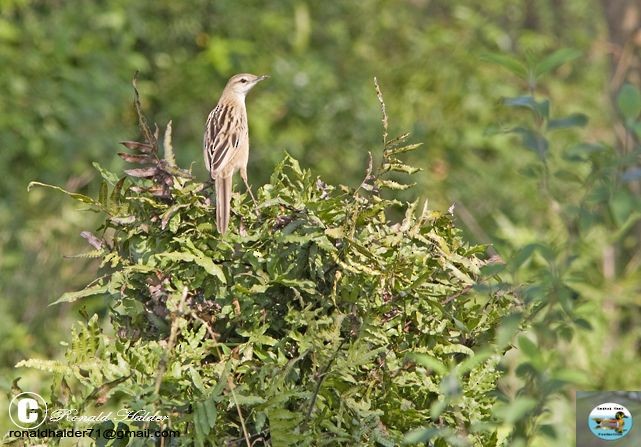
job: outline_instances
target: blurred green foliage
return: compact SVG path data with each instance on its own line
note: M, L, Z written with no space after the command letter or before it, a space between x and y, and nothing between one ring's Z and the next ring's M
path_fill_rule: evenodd
M638 126L639 92L632 84L622 87L611 109L606 88L609 68L605 44L605 21L597 1L497 0L420 0L343 2L255 1L128 2L121 0L63 2L0 0L0 238L0 365L5 365L0 383L8 391L13 377L23 373L22 387L38 389L41 376L12 366L27 357L53 358L61 354L57 346L75 317L68 306L45 307L51 300L68 290L77 290L92 279L95 265L62 259L86 244L77 234L93 224L75 206L39 189L26 196L26 183L35 179L91 195L96 194L92 160L112 170L121 168L113 156L114 142L137 136L129 92L132 73L140 69L140 86L146 107L162 127L173 118L176 139L183 145L177 160L204 180L200 149L204 120L228 77L241 70L273 75L268 86L248 100L252 147L249 169L251 183L262 186L285 150L329 182L358 186L369 151L381 140L370 128L380 118L370 80L376 75L385 88L392 135L406 129L425 146L408 157L412 165L423 168L416 188L398 194L409 201L417 194L429 197L433 209L445 209L455 202L455 215L470 240L492 244L491 254L498 253L507 264L498 280L544 310L532 319L531 329L506 356L505 378L500 388L508 409L497 408L497 417L512 415L504 431L518 426L516 433L536 445L572 445L573 405L568 387L553 387L556 373L585 389L636 388L627 370L638 361L639 332L639 209ZM530 411L548 410L536 428L526 423ZM581 113L590 119L587 126L561 130L552 127L584 123ZM87 300L88 310L105 311L102 302ZM632 136L617 144L622 127ZM614 371L603 358L619 366Z

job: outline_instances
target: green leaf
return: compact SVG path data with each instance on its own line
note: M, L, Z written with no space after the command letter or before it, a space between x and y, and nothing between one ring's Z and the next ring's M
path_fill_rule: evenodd
M215 424L217 416L217 412L216 403L215 399L212 396L212 398L205 400L203 403L209 427L213 428Z
M174 204L162 214L161 223L161 229L166 229L167 225L172 218L180 209L187 208L191 205L188 204ZM172 229L172 233L176 231L175 229Z
M483 277L491 277L499 274L505 270L506 264L500 262L492 263L485 265L481 267L481 273Z
M581 386L587 386L591 383L591 379L589 373L584 372L577 369L571 368L563 368L554 371L553 378L570 384Z
M262 397L257 395L248 395L236 394L236 402L240 405L252 406L264 403L266 399Z
M107 209L109 205L109 192L108 185L106 181L102 181L99 191L99 196L98 201L102 206L103 208Z
M574 49L564 48L556 51L542 60L542 61L535 66L534 71L535 76L538 77L554 70L562 65L571 61L581 56L581 52Z
M420 365L433 371L442 376L446 375L448 372L448 368L439 360L433 357L426 354L420 353L411 353L407 355L408 359Z
M496 337L496 343L499 347L503 347L509 344L514 336L519 330L523 318L522 314L517 312L509 315L503 318L497 330Z
M403 441L403 445L414 445L426 442L438 436L440 431L438 428L430 427L432 428L421 428L413 430L409 432L404 436Z
M528 149L536 153L543 161L547 156L549 147L549 143L547 139L536 130L520 127L512 130L515 133L520 134L522 140L522 144Z
M96 436L96 447L106 447L109 442L112 440L104 435L105 430L113 430L115 426L111 420L109 420L93 426L94 429L97 429L94 432ZM98 434L101 436L98 438Z
M474 351L470 348L464 345L453 343L455 344L451 344L443 346L442 350L444 354L449 354L456 353L465 354L469 356L473 356L474 355Z
M386 180L378 179L377 178L376 183L379 188L387 188L393 190L406 190L414 186L415 184L416 183L408 184L403 184L390 180Z
M617 104L621 113L626 120L635 120L641 112L641 93L637 87L627 83L621 88L617 96Z
M626 221L633 211L635 207L635 200L633 196L625 190L618 190L613 196L609 202L610 214L618 226L621 226Z
M391 149L387 149L385 152L386 157L389 157L403 153L413 151L422 145L424 143L414 143L416 144L412 144L399 147Z
M108 182L109 184L113 186L118 182L119 178L117 175L103 168L99 163L95 162L91 163L95 169L101 174L102 178Z
M536 407L537 403L535 399L528 397L519 397L508 404L500 403L495 406L494 411L495 416L500 420L512 425L523 418Z
M637 138L641 139L641 122L637 121L633 121L635 122L631 122L627 123L630 128L635 134L637 137Z
M89 296L107 293L109 287L105 285L96 284L96 285L74 292L69 292L65 293L58 299L49 305L58 304L64 302L73 302L81 298Z
M515 58L504 54L498 53L485 53L481 55L481 60L492 63L501 67L505 68L522 79L527 79L528 75L528 71L525 65Z
M549 121L547 126L548 130L553 130L569 128L574 127L584 127L588 122L588 117L583 114L578 113L569 115L563 118L555 119Z
M200 375L197 370L193 367L189 367L189 373L191 378L194 385L201 393L205 393L206 390L204 384Z
M199 439L204 439L209 433L211 428L209 422L207 411L203 402L196 402L194 405L194 413L193 417L196 434Z
M38 370L45 371L49 373L66 374L70 372L69 366L68 366L62 362L53 360L31 359L26 360L22 360L15 365L16 368L22 367L38 369Z
M609 149L605 146L600 144L581 143L571 146L564 155L564 158L571 161L576 161L581 162L588 161L592 158L606 152Z
M341 239L345 237L345 233L343 228L341 227L338 227L334 228L329 228L325 230L325 235L333 239Z
M286 409L270 406L266 411L269 422L272 447L289 447L296 444L301 440L307 438L303 435L298 433L296 429L304 416L299 412L293 412Z
M505 106L512 107L517 107L529 109L533 112L539 117L543 119L549 119L549 100L537 101L531 96L519 96L517 97L512 97L504 98L503 102Z
M594 329L591 323L587 320L583 318L575 318L574 322L578 327L588 331L590 331Z
M176 261L189 262L197 264L210 274L217 277L224 285L227 281L222 269L212 261L212 259L201 253L197 255L196 254L181 252L168 252L166 253L161 253L154 255L160 259L166 259Z
M135 216L111 216L110 218L109 216L109 221L119 225L128 225L132 224L136 221Z
M579 176L575 170L561 169L563 170L555 171L554 174L555 178L557 178L569 183L577 183L582 186L585 181Z
M476 353L467 358L457 365L456 372L460 375L465 374L476 368L481 364L489 360L492 356L491 350L487 350L487 351Z
M382 168L383 172L392 171L401 172L409 174L413 174L420 171L421 169L410 166L405 164L399 163L385 163Z
M538 360L540 357L540 352L538 348L527 336L521 335L518 339L518 345L520 350L528 357L533 360Z
M73 255L69 255L65 256L65 258L72 259L97 259L103 257L105 254L105 250L101 249L96 249L98 250L94 250L86 252Z
M378 429L375 429L372 434L372 438L376 443L382 447L394 447L397 445L395 441L385 433Z
M553 440L557 440L558 438L557 432L555 426L551 424L543 424L538 426L538 431L541 433L546 437Z
M433 420L437 420L446 409L448 407L449 403L447 399L443 399L445 400L436 400L431 404L430 409L430 418Z
M70 192L60 187L47 184L35 181L31 181L28 186L27 190L29 193L34 186L38 186L53 189L61 192L74 199L83 203L98 206L100 205L93 199L85 195L77 193Z

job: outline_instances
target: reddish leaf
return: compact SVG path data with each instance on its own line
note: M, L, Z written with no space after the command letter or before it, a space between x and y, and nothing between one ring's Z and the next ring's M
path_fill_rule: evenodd
M104 244L103 240L97 237L90 232L88 231L81 231L80 236L87 240L88 243L92 246L97 249L102 249Z
M154 176L157 172L157 168L155 167L149 167L147 168L143 168L131 169L125 170L125 173L129 175L134 177L145 178L149 178Z
M170 193L169 188L165 186L154 186L148 190L151 194L157 197L163 198L167 198L171 196Z
M119 143L131 150L133 150L144 153L151 153L154 151L154 147L151 145L146 143L142 143L133 141L123 141Z
M153 161L153 159L148 155L131 154L119 152L118 155L119 156L124 160L131 163L138 163L142 164L145 163L149 163Z

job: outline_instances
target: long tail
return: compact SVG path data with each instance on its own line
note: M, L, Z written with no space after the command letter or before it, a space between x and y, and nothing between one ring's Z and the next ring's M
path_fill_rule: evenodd
M224 234L228 227L230 216L230 206L232 187L232 175L225 178L219 177L215 178L216 198L216 223L217 229L220 234Z

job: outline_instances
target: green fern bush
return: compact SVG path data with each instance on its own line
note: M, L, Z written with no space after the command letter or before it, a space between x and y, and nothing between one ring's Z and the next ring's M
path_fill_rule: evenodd
M138 428L168 427L182 432L180 437L165 440L164 445L262 445L281 446L392 445L429 441L437 445L494 445L497 437L490 423L501 353L492 343L498 326L511 309L506 297L475 294L485 247L467 245L449 214L390 198L385 191L410 188L397 179L416 170L397 158L418 145L405 145L407 135L388 142L384 105L379 90L385 130L382 164L374 170L371 160L363 183L356 188L327 185L288 155L276 168L268 184L258 188L256 207L246 194L233 196L231 230L222 237L215 231L211 185L198 182L175 164L169 125L162 145L146 123L136 100L144 142L124 142L129 152L119 154L125 161L141 164L120 177L97 166L103 179L98 199L74 193L67 193L105 217L98 231L82 233L93 248L86 256L101 259L96 280L82 291L65 294L59 301L74 301L93 294L108 299L110 322L101 322L95 314L74 327L64 361L27 360L19 365L48 370L56 375L51 397L52 408L73 408L81 414L97 414L101 405L147 411L170 417L165 423L143 422ZM121 441L98 440L98 445L124 445ZM129 445L143 445L150 440L132 439ZM112 427L118 422L107 421L95 426Z

